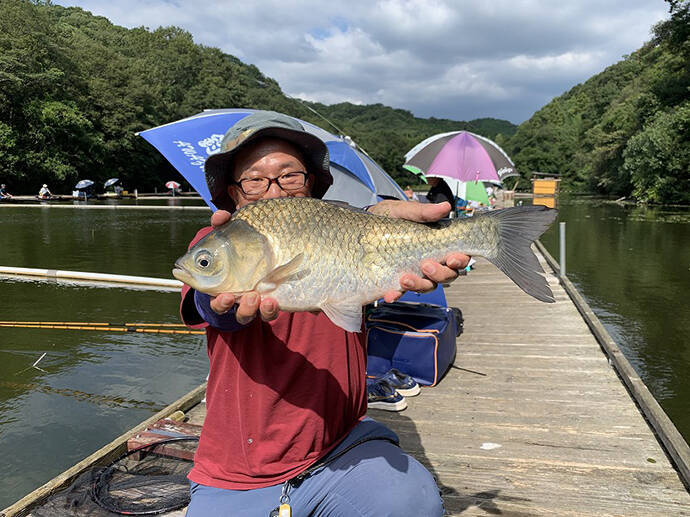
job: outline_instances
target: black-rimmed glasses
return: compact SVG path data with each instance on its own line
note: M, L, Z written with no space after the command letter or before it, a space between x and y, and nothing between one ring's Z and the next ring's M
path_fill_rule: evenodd
M267 178L263 177L249 178L244 178L232 183L238 186L243 193L248 196L254 196L261 195L268 191L272 183L277 183L280 188L285 191L295 191L303 188L306 184L306 180L308 176L307 172L299 171L301 172L292 172L286 173L276 178Z

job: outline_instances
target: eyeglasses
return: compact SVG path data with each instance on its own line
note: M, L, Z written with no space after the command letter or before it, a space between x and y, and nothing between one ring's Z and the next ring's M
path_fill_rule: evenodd
M308 173L300 171L301 172L290 172L282 175L276 178L269 178L261 177L241 179L232 183L238 186L243 193L248 196L254 196L261 195L268 191L272 183L277 183L280 188L285 191L297 191L305 186Z

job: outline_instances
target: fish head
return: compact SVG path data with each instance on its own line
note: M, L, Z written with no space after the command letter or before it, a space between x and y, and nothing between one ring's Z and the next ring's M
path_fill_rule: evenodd
M173 276L198 291L213 295L226 292L238 295L253 290L260 281L272 269L273 255L269 242L264 236L242 220L234 220L211 232L197 243L184 255L176 261Z

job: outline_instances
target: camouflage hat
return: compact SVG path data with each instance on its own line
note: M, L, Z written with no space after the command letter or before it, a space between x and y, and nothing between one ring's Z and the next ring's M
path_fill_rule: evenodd
M306 162L308 171L315 177L311 195L319 199L323 196L333 181L329 167L329 156L327 147L321 139L307 132L299 121L286 115L270 111L257 111L252 114L236 122L225 134L220 145L220 152L212 155L205 161L205 175L212 201L217 207L231 212L235 210L235 204L227 192L230 177L233 172L235 155L244 146L260 137L272 137L288 141L300 150Z

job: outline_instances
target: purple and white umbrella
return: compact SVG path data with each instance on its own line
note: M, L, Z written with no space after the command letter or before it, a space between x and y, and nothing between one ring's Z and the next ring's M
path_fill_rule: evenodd
M482 136L466 131L458 131L434 135L418 144L405 155L405 165L416 167L424 172L426 176L435 176L451 178L460 181L471 181L486 180L501 181L508 177L519 175L513 163L505 152L494 142Z

